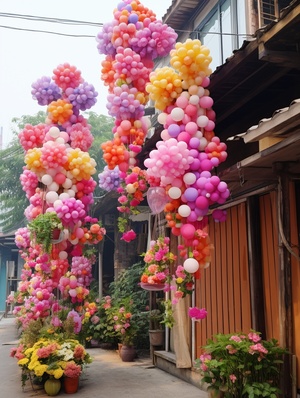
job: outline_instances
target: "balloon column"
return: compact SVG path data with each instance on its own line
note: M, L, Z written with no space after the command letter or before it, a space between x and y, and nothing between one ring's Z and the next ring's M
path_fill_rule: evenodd
M92 85L85 82L81 76L81 72L75 67L65 63L54 69L52 78L43 77L32 84L32 96L41 105L47 106L47 117L45 122L34 126L27 123L18 136L25 153L25 167L20 178L22 186L30 203L24 212L29 224L43 213L54 212L60 220L63 230L59 239L54 241L50 252L46 252L30 234L28 227L19 229L16 233L15 241L25 261L17 300L25 305L15 307L15 313L24 327L32 320L57 314L60 308L55 293L56 289L61 290L61 297L69 303L70 314L73 314L85 301L89 292L88 287L91 281L92 264L95 260L94 254L89 255L85 244L94 244L102 240L105 233L98 220L87 215L93 203L93 193L96 183L91 176L96 172L96 163L87 152L93 141L90 125L80 113L92 107L96 102L97 93Z
M152 187L163 188L167 197L167 203L164 207L168 224L174 235L182 237L181 255L185 260L183 265L185 270L190 273L195 273L199 268L204 268L208 265L210 257L210 245L208 235L206 231L207 215L212 205L217 204L223 204L229 196L229 191L226 184L212 170L227 159L226 146L214 133L215 123L215 113L212 108L213 102L208 89L210 81L209 76L211 72L209 65L211 61L209 49L202 45L199 40L188 39L185 43L178 42L170 53L170 66L157 69L150 74L150 81L146 86L146 90L154 102L157 109L161 111L157 120L163 125L164 129L161 134L161 141L157 142L156 149L152 150L144 163L147 168L147 175L152 179ZM226 214L222 210L212 211L213 218L217 221L224 221ZM155 213L151 197L147 197L150 206Z
M142 148L149 125L149 121L144 115L144 107L148 100L148 94L146 90L146 85L149 81L149 75L154 65L153 60L158 57L166 56L175 45L177 34L169 27L156 19L155 15L152 11L145 7L137 0L125 0L120 2L114 12L112 22L104 24L101 32L97 35L98 49L99 53L106 55L102 65L102 79L107 87L109 92L107 99L108 114L115 118L112 140L102 144L103 156L109 169L114 170L119 169L121 181L119 191L121 195L120 208L123 216L119 218L119 229L123 234L123 239L129 241L135 237L134 231L127 231L127 216L140 202L140 195L147 191L148 186L141 170L137 171L136 157ZM133 184L128 177L134 168L135 175L141 183ZM106 171L105 176L109 177Z

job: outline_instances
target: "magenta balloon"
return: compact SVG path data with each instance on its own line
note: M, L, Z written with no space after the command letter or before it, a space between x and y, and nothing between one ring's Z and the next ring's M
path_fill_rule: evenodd
M198 190L196 188L190 187L185 190L184 195L188 202L189 201L193 202L197 199L198 195Z
M194 238L195 232L196 231L195 227L191 224L183 224L180 229L182 234L183 238L187 239L191 239Z
M213 166L210 160L208 159L204 160L202 160L201 163L201 169L204 171L210 171L213 167Z
M190 165L190 170L197 170L201 167L201 163L199 159L194 159L192 163Z
M190 136L186 131L182 131L177 137L178 142L179 141L182 141L188 143L189 143L191 137Z
M210 182L206 182L205 187L204 185L204 189L209 193L211 193L215 190L215 186Z
M196 221L198 217L195 211L191 211L190 215L187 217L187 221L192 223Z
M220 182L220 178L217 176L213 176L210 178L210 182L215 186L217 186Z
M199 196L196 200L196 205L199 209L203 210L208 208L209 206L209 201L206 197L202 196Z
M221 181L218 185L217 187L220 193L221 192L225 192L227 188L227 183L223 181Z

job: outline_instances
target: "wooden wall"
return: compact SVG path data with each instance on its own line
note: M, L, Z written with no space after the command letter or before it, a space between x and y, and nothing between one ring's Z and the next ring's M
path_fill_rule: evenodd
M196 281L196 305L201 308L206 308L208 312L208 317L200 323L196 323L196 355L199 356L201 350L201 346L206 344L207 339L218 333L228 333L233 332L248 331L251 327L250 285L248 267L247 225L246 218L246 201L237 205L227 209L227 222L217 223L211 219L209 225L209 234L214 247L211 264L209 268L202 271L201 279Z

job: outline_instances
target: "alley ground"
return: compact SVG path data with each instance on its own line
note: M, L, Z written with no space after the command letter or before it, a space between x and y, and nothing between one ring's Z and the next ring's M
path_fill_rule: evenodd
M116 351L109 351L98 348L93 348L88 350L93 358L93 362L85 371L81 378L77 397L84 398L157 398L161 397L166 398L181 398L185 397L194 398L208 398L208 394L194 386L160 369L153 367L151 360L147 357L138 358L133 362L122 362ZM13 318L6 318L2 317L0 321L0 375L1 379L0 394L1 397L23 398L36 397L48 397L42 388L33 390L29 382L23 391L21 385L21 371L17 364L16 359L10 357L10 351L17 343L17 332L15 327ZM71 396L61 391L58 396Z

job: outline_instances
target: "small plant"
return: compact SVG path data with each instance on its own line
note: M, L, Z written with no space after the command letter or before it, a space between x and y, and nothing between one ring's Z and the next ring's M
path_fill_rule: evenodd
M202 377L202 382L209 385L208 389L211 391L218 391L223 392L225 398L234 398L249 397L253 398L262 397L268 397L275 398L280 391L279 384L281 365L283 362L283 355L287 353L285 349L278 346L278 342L274 339L268 340L262 340L259 333L252 331L247 334L242 333L232 334L217 334L213 340L209 340L207 345L203 347L204 352L196 363L200 370Z
M30 232L31 238L36 244L41 245L46 253L50 253L52 246L52 239L53 231L56 229L62 230L63 226L61 221L55 212L45 212L47 213L40 214L28 224L28 228Z

